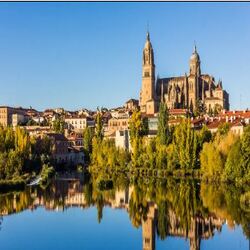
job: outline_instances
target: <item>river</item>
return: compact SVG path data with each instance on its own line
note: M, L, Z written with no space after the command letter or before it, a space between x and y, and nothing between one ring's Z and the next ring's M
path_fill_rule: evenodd
M106 186L101 184L100 178L94 179L77 175L73 177L63 176L56 179L47 187L28 187L23 191L0 194L0 248L4 250L48 249L79 249L90 250L94 249L121 250L174 250L178 249L203 250L214 250L218 249L233 250L249 250L250 220L250 212L249 205L244 198L245 190L231 186L206 184L193 180L155 179L135 179L129 180L124 177L114 179Z

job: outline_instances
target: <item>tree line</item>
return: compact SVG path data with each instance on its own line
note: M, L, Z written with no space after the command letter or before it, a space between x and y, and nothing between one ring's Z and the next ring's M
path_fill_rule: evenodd
M25 130L18 127L14 129L11 127L0 127L0 180L7 180L20 179L21 176L25 177L33 173L36 173L40 171L44 163L48 162L49 157L51 150L51 143L48 137L40 138L35 139L35 138L29 136L29 135Z
M173 126L169 126L169 114L167 106L161 102L158 117L158 125L157 136L150 138L147 135L147 127L139 110L134 111L129 121L129 127L131 151L129 152L123 149L117 149L113 140L105 139L102 133L103 129L101 116L101 112L98 113L96 120L96 130L91 132L90 128L87 128L84 133L84 147L89 158L90 164L94 168L107 171L115 169L127 171L133 168L141 168L166 170L169 174L178 176L193 175L199 176L207 180L233 182L242 185L250 181L250 125L245 128L242 137L234 134L230 131L228 123L220 125L216 133L212 134L205 125L199 130L192 128L191 120L187 118L183 118L179 125Z

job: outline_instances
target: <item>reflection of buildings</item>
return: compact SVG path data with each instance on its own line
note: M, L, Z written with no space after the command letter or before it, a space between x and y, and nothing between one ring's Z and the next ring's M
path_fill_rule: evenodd
M83 192L83 185L79 179L70 179L66 180L60 180L56 181L53 188L53 192L50 194L53 196L49 197L37 196L33 204L33 206L43 206L48 210L64 210L65 208L72 207L85 207L86 203L85 196Z
M143 237L142 235L143 243L143 250L154 250L155 248L155 222L156 212L155 205L150 203L146 221L142 220L142 231Z
M129 209L128 204L129 206L129 200L131 196L132 190L133 192L133 187L130 187L124 190L116 190L115 194L115 198L112 200L110 200L110 201L112 208L126 208L127 210Z
M172 210L169 210L168 213L169 218L168 225L166 225L167 229L167 235L177 237L184 237L189 239L190 243L190 250L200 250L200 245L201 239L208 239L214 235L214 230L216 229L220 231L224 222L220 219L212 215L207 218L196 216L192 217L189 228L187 226L185 227L182 226L180 220ZM155 250L155 233L157 217L157 206L153 203L149 203L149 207L147 215L147 219L144 221L142 218L143 250Z
M16 195L11 195L10 199L6 199L6 204L0 203L0 215L6 215L12 213L16 213L28 208L35 209L40 206L44 206L48 210L63 210L73 206L83 208L88 206L87 199L83 191L84 185L84 181L73 177L75 176L67 176L67 178L62 178L56 181L50 186L49 190L43 191L37 189L27 192L23 192L17 198ZM190 250L200 250L201 239L207 239L213 236L215 229L220 230L224 222L212 214L205 218L201 216L196 215L190 218L180 218L173 209L168 208L165 213L165 221L161 221L160 225L165 225L164 227L166 235L176 237L188 238L190 243ZM142 250L155 250L155 237L157 226L159 224L160 216L159 209L156 204L152 202L147 203L142 205L147 208L146 220L138 218L142 225ZM105 192L102 193L103 197L103 205L107 205L116 208L126 209L130 213L132 210L129 203L134 200L130 198L135 194L136 190L132 185L123 190L117 190L114 194L111 192L112 195L105 196ZM137 216L142 214L140 210ZM136 202L141 203L137 199ZM183 223L184 220L187 223Z

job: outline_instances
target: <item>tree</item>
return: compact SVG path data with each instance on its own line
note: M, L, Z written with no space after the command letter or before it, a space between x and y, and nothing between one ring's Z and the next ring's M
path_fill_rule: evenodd
M224 123L220 125L219 126L217 132L217 134L222 135L226 135L229 131L230 128L228 123Z
M195 108L194 115L195 117L202 116L206 113L206 107L204 103L203 104L202 100L198 99L196 102L196 106Z
M161 102L158 117L158 126L157 137L161 145L167 145L170 140L169 125L168 127L169 114L168 109L166 104L162 103Z
M178 160L180 167L184 170L192 169L196 167L197 163L197 149L198 143L196 135L194 131L191 127L191 124L189 119L185 119L177 126L176 127L174 133L174 142L175 150Z
M249 183L250 177L250 126L248 126L244 129L244 133L241 139L236 140L236 141L233 145L229 147L230 151L229 151L226 163L225 170L223 175L223 179L227 181L236 182L234 183L242 185L245 183Z
M201 167L201 171L203 175L204 178L215 179L219 180L223 172L223 168L224 164L223 159L221 154L214 143L210 142L212 143L205 143L203 146L203 148L200 155Z
M93 135L92 131L90 127L88 127L84 130L83 137L83 147L84 147L87 160L91 159L90 158L90 155L92 151L92 143Z
M56 118L53 122L52 126L54 131L57 133L64 134L65 123L62 117L58 117L60 118Z
M226 161L225 168L223 174L223 180L228 181L234 182L237 178L238 179L242 178L243 173L243 169L241 165L242 161L241 143L242 142L238 139L232 146L230 150Z
M200 152L202 148L204 143L206 142L210 142L212 138L211 130L210 132L205 124L204 126L203 124L203 126L201 130L197 132L198 142L198 152Z
M142 142L143 128L143 124L140 111L136 110L135 110L132 115L129 121L130 143L131 141L132 151L132 164L135 166L139 165L139 161L138 159L140 158L142 151Z
M98 108L97 112L96 121L96 139L97 137L98 141L102 141L103 137L103 130L102 115L101 113Z
M241 140L241 144L242 158L242 164L241 162L242 168L243 168L245 173L248 173L248 177L250 174L250 125L249 125L244 129L244 133Z
M130 117L129 123L130 137L131 141L138 139L142 134L143 130L143 124L141 116L141 112L137 110L135 110L132 114L131 119Z

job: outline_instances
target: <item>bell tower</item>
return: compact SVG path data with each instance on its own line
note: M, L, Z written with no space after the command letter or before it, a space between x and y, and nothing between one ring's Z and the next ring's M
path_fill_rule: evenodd
M150 41L150 35L148 31L146 41L143 52L142 79L142 84L140 94L140 104L141 110L142 112L146 112L146 105L148 101L153 101L155 98L155 73L154 54L152 45Z
M200 78L201 74L200 59L199 55L197 51L196 45L195 44L193 52L190 58L190 71L188 83L189 89L189 93L188 97L189 101L189 108L193 111L196 107L197 100L198 100L201 98L200 93Z
M200 63L200 59L199 55L197 51L196 44L194 47L194 50L190 59L190 75L194 75L199 77L201 74Z

